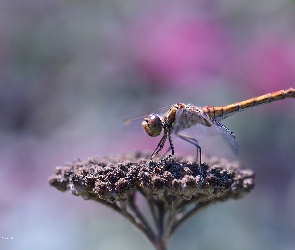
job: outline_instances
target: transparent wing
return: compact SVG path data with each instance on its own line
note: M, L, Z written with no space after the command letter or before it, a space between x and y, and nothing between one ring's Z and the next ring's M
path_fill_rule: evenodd
M232 131L227 128L227 127L222 124L218 122L213 120L215 125L211 126L221 135L222 138L226 143L232 150L236 155L239 155L239 145L237 141L235 136Z
M188 128L184 128L189 122L191 116L195 116L194 112L190 114L185 110L181 109L178 109L176 114L176 118L175 122L174 129L175 130L181 131L181 134L195 139L199 141L201 141L208 137L217 135L220 133L215 129L213 129L200 123L198 123ZM202 117L207 120L208 118L206 117ZM202 116L201 113L200 116ZM210 123L211 125L211 120Z
M150 113L137 116L132 118L126 119L123 122L123 126L126 131L131 132L143 132L141 124L144 119L144 118L148 117L151 113L155 113L161 116L165 115L165 114L169 109L172 106L167 106L160 108Z
M212 124L211 125L210 127L207 127L212 130L212 132L219 134L225 142L237 156L239 153L239 145L233 132L225 126L219 122L209 117L207 114L203 113L202 116L205 119Z
M194 138L199 141L201 141L209 137L219 135L218 131L215 130L217 129L212 129L212 127L208 127L203 125L204 124L197 123L197 124L189 128L187 128L183 130L181 130L181 134Z
M129 132L143 132L141 124L144 119L144 118L148 116L148 114L144 114L146 115L142 115L135 117L127 119L126 118L123 122L124 131L125 130Z
M232 131L231 131L222 124L215 120L211 118L206 114L204 113L200 113L200 116L204 119L211 124L211 126L207 126L200 123L198 123L188 128L180 129L180 134L193 138L198 141L201 141L211 136L220 135L222 138L235 154L238 155L239 151L239 146L235 136ZM175 126L178 126L178 130L180 125L184 127L183 124L185 124L185 122L180 120L185 118L185 116L181 114L184 111L181 111L177 113L176 117Z

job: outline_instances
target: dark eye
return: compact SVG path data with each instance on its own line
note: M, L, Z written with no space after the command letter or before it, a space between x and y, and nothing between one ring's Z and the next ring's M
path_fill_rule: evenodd
M146 117L142 123L142 126L145 132L150 136L154 137L160 135L160 134L162 130L162 122L160 116L156 114L151 114L147 119Z

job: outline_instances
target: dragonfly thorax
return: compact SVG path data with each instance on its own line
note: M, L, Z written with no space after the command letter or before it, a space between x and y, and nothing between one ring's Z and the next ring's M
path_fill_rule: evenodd
M158 114L150 114L149 116L142 121L142 127L143 129L149 136L154 137L159 136L161 132L163 127L161 118L160 117Z

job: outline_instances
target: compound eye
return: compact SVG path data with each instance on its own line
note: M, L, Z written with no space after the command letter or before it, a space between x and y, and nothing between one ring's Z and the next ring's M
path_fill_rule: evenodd
M154 137L159 136L162 130L162 122L160 116L156 114L152 114L148 116L150 117L145 118L143 122L142 121L142 126L145 132L150 136Z

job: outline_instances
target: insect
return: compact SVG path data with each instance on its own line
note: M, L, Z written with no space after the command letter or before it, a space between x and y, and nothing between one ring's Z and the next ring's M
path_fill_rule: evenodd
M288 89L266 94L240 102L224 106L206 106L201 108L188 104L179 103L175 104L170 107L164 107L157 110L146 116L141 116L124 120L124 126L129 127L140 123L143 129L150 137L158 137L163 130L163 135L150 158L151 159L162 150L168 138L170 146L171 153L173 156L175 152L171 136L173 134L196 147L198 150L199 163L201 167L201 148L198 141L210 136L215 135L220 135L237 156L239 152L239 146L235 136L232 131L219 122L230 116L247 109L270 103L274 101L282 100L288 98L295 98L295 91L293 87ZM193 132L193 136L185 131L190 128Z

